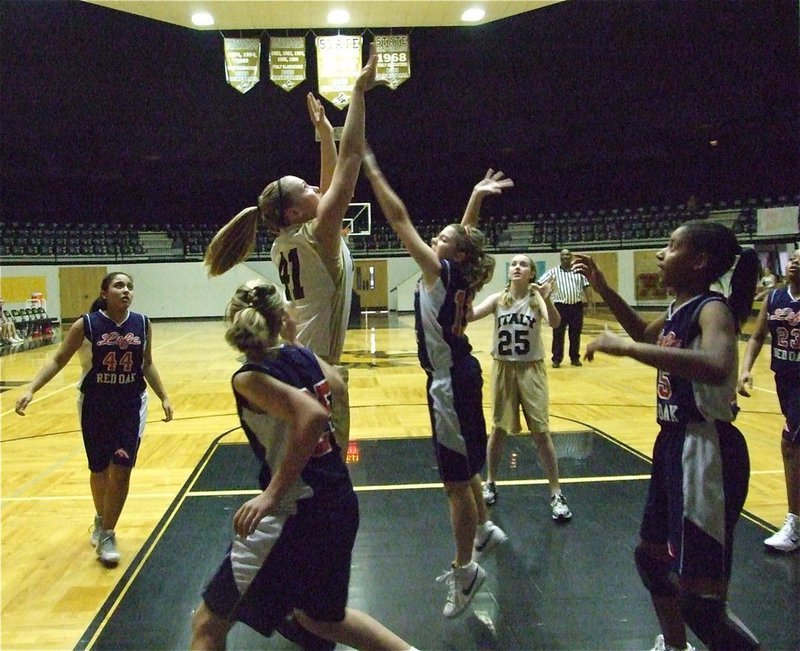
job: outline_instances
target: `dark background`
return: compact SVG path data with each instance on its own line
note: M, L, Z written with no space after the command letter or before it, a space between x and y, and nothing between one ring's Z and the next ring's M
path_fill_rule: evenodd
M494 210L532 212L682 203L692 194L701 202L797 194L800 146L798 0L625 0L571 0L483 26L464 28L416 28L411 30L412 78L393 91L378 87L367 96L367 133L387 175L415 215L450 219L460 215L470 189L488 166L500 167L517 182L514 190L494 205ZM4 221L171 222L220 224L254 200L267 181L291 172L317 182L319 153L306 112L305 92L317 90L314 35L333 34L333 29L307 32L307 81L288 94L269 80L266 59L269 32L225 32L226 36L262 36L262 81L244 96L225 82L222 33L192 30L72 0L3 0L0 4L0 91L2 166L2 216ZM326 102L326 111L335 125L343 124L344 114ZM360 181L356 200L370 200L368 188ZM299 35L306 32L279 30L274 35Z

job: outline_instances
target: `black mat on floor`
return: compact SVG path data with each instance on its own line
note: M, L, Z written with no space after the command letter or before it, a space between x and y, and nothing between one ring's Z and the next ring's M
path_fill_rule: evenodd
M421 649L650 649L658 629L648 596L631 561L647 483L648 461L596 433L578 432L554 436L566 495L575 515L572 521L561 526L550 519L547 484L519 485L512 482L544 478L529 438L511 437L507 445L501 485L493 517L511 537L485 565L489 576L472 609L460 619L448 622L441 615L447 588L434 580L447 566L453 552L446 502L439 487L393 490L391 484L438 483L429 439L361 441L351 455L359 460L350 467L361 503L361 526L354 551L350 606L363 609ZM190 641L190 618L203 586L224 555L230 539L232 515L247 495L197 495L202 491L254 490L256 466L246 445L218 445L187 495L167 517L76 649L187 649ZM738 528L730 602L733 609L753 630L767 649L799 649L800 641L800 555L776 556L763 552L764 529L744 518ZM240 624L230 633L228 649L292 649L297 648L277 634L268 640Z

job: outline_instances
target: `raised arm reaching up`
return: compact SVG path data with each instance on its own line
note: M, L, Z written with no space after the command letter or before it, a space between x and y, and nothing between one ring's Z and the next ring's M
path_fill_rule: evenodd
M314 232L322 248L329 253L335 253L340 245L342 221L353 195L364 151L365 135L365 92L374 86L377 62L376 46L372 42L368 61L362 70L354 86L351 101L343 129L339 150L329 189L320 199L314 225Z
M319 193L324 194L328 191L337 162L337 151L332 126L326 115L322 104L310 91L307 95L307 106L310 119L320 140L320 152L321 156Z
M514 187L514 182L510 178L506 178L502 171L495 171L490 167L486 173L485 177L478 183L474 187L461 221L462 226L467 226L476 227L479 219L481 206L485 197L492 195L500 195L504 189Z

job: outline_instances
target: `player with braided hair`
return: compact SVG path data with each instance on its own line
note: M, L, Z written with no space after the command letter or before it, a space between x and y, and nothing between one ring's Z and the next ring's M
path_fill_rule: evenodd
M279 341L294 339L295 324L285 305L281 290L268 281L254 280L239 286L226 308L226 341L245 355L245 363L233 374L232 385L240 422L261 468L259 478L262 493L244 503L237 511L232 522L236 534L226 556L205 589L193 619L192 649L222 649L232 625L238 620L267 636L281 627L290 612L302 626L323 641L340 642L357 649L408 650L412 647L367 614L347 607L351 560L359 519L358 501L331 428L330 417L331 405L346 389L336 370L305 347Z

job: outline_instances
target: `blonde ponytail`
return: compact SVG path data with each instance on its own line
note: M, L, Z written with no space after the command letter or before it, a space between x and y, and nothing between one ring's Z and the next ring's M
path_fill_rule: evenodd
M208 270L209 276L218 276L232 268L249 257L255 247L257 230L260 216L259 207L251 206L240 212L218 231L208 246L204 258L204 263Z

